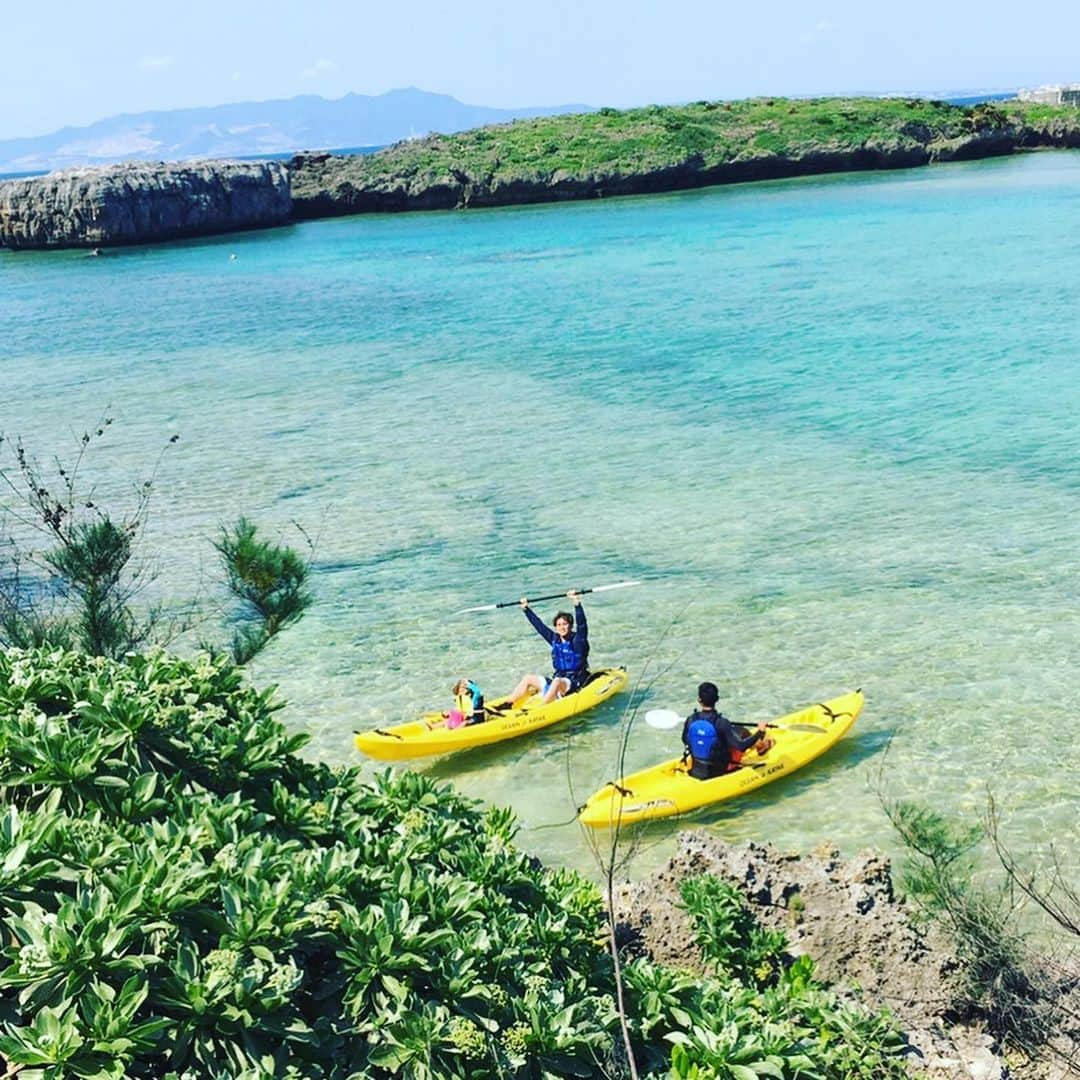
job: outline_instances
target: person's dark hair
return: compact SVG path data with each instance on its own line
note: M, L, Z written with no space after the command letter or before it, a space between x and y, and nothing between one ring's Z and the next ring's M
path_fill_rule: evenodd
M704 682L699 685L697 693L700 704L706 707L712 708L716 705L719 695L717 686L710 682Z
M573 614L563 611L558 611L553 618L553 624L558 622L561 619L566 619L569 625L569 629L573 631L574 623L574 618Z

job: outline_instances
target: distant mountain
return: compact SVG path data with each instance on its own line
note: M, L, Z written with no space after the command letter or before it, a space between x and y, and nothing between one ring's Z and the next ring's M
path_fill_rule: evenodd
M379 146L431 132L449 133L514 119L573 112L593 112L590 106L574 105L501 109L463 104L452 97L409 88L374 96L351 94L333 101L310 94L288 99L113 116L82 128L68 128L38 137L0 140L0 173L42 172L71 166L112 163L131 159L176 161L184 159L284 155L303 149L328 149Z

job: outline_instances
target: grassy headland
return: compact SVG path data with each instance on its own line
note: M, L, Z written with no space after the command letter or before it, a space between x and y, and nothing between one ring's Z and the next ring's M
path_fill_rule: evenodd
M307 218L372 211L466 208L667 191L726 183L842 171L910 167L938 161L976 159L1037 147L1080 147L1080 110L1013 101L968 107L918 99L836 98L803 100L760 98L733 102L704 102L539 118L399 143L375 154L350 157L315 154L297 155L290 164L294 217Z
M323 152L298 153L287 166L262 162L264 176L248 177L252 163L204 163L193 182L190 168L163 164L136 169L131 163L92 172L92 185L80 170L0 184L0 245L14 249L90 247L143 243L281 224L287 218L306 219L359 213L487 207L662 192L739 182L838 172L915 167L931 163L999 156L1037 147L1080 147L1080 109L1011 102L962 106L918 99L839 98L804 100L763 98L544 117L403 142L371 155L336 156ZM215 207L214 214L176 215L188 203Z

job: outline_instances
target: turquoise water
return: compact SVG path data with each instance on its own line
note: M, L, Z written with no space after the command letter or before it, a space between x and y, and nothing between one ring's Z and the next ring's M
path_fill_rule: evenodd
M310 732L315 758L352 763L351 732L449 703L452 681L469 674L494 694L547 662L547 649L516 610L454 617L459 607L635 578L646 584L587 599L595 663L628 665L643 706L689 710L697 681L714 679L731 716L764 718L861 685L868 707L849 737L823 760L753 798L692 819L726 838L761 837L801 850L829 838L847 851L895 844L874 790L926 798L947 811L980 812L992 787L1008 841L1021 845L1056 837L1068 865L1076 865L1080 505L1080 155L1065 152L891 174L809 179L657 197L484 212L355 218L89 258L80 253L0 254L2 428L46 455L74 448L76 435L106 412L117 422L88 463L105 495L144 475L171 433L182 437L162 460L149 540L179 554L162 565L156 588L173 603L198 592L211 630L218 594L209 535L241 511L293 542L295 520L315 539L317 607L252 666L255 679L280 684L289 725ZM525 847L588 872L594 860L573 808L614 773L622 711L619 700L563 729L418 767L520 814ZM628 737L628 769L674 753L676 738L637 722ZM669 823L642 832L641 871L667 857L675 828Z

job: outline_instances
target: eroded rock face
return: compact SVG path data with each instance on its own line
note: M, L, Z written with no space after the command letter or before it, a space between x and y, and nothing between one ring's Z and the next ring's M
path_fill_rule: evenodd
M910 139L868 144L855 151L812 149L793 157L761 152L708 166L700 155L691 155L680 163L661 167L636 169L614 166L606 171L538 171L503 177L468 171L465 167L434 174L418 173L403 154L401 172L376 172L368 155L341 156L324 153L300 153L290 160L295 218L308 219L359 213L459 209L567 201L694 189L716 185L836 172L910 167L927 164L931 157L925 147ZM385 156L399 152L397 147L381 152Z
M817 976L872 1008L886 1007L896 1016L908 1039L910 1072L927 1080L1005 1080L1010 1074L992 1038L978 1027L960 1025L951 1020L952 982L959 963L948 941L932 927L914 928L906 905L895 896L888 859L870 852L845 860L828 844L809 855L784 854L763 843L727 844L702 831L681 833L678 851L665 868L644 881L623 885L616 897L616 915L624 945L678 968L702 971L702 959L680 897L679 885L685 878L710 874L732 882L744 893L760 923L785 932L791 953L812 955Z
M0 184L0 245L16 248L93 247L151 242L283 224L289 221L292 207L288 170L279 162L238 162L216 161L183 163L129 163L110 167L73 169Z

